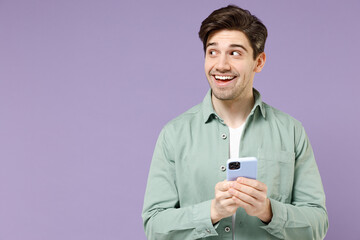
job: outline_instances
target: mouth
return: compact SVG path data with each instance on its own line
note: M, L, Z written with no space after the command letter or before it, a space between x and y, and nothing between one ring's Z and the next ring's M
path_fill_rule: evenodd
M212 76L214 80L217 85L224 86L228 84L236 78L236 76L232 75L223 75L213 74Z

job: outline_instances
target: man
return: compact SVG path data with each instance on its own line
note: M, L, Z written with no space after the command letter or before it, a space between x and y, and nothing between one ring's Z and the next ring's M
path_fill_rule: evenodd
M170 122L162 130L156 145L149 175L143 211L144 228L149 239L233 239L257 239L323 239L329 226L325 204L325 197L319 173L309 141L300 122L262 102L260 95L253 87L254 75L262 70L266 60L264 49L267 34L267 30L260 20L247 11L232 5L215 11L202 22L199 34L204 46L205 56L205 73L211 89L202 102ZM223 181L226 177L226 162L228 158L250 156L258 158L257 180L239 177L236 181ZM236 212L236 218L231 218Z

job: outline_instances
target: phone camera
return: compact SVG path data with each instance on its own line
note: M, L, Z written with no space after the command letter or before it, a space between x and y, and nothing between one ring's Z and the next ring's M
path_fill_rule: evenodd
M229 169L232 170L240 169L240 162L236 161L237 162L233 162L229 163Z

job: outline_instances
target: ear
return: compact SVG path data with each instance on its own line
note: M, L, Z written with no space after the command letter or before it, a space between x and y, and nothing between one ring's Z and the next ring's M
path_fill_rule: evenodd
M256 66L255 64L254 72L258 72L257 73L261 72L261 71L265 64L266 60L266 56L265 52L263 52L259 54L255 61L256 61Z

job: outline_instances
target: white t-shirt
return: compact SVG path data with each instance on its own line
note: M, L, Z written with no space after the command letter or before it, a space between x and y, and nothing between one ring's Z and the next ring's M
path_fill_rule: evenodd
M244 127L245 124L242 124L241 126L235 129L229 127L230 135L230 158L238 158L239 156L239 149L241 137Z

